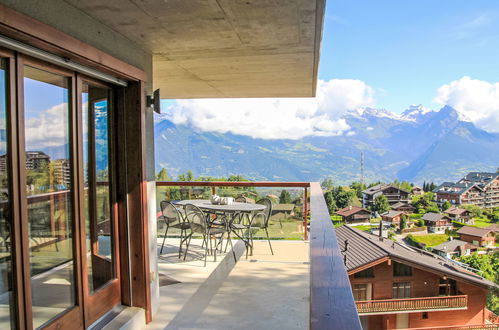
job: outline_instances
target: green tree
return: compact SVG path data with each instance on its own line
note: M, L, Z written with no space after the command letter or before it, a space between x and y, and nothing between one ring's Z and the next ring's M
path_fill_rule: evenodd
M279 203L282 204L290 204L292 201L290 193L286 190L282 190L280 195L279 198Z
M340 186L336 187L334 187L331 192L336 203L336 206L340 209L344 208L352 204L353 201L356 196L354 191L349 189L348 190Z
M401 217L400 226L400 230L402 230L406 228L407 226L407 217L404 213Z
M163 168L157 173L156 177L156 181L171 181L171 177L168 174L167 170L164 168Z
M381 194L376 197L374 203L374 211L378 212L380 214L385 212L389 210L390 208L390 204L389 206L388 200L386 196Z
M452 207L452 205L449 201L445 201L442 206L442 211L444 211Z
M365 184L360 182L353 182L350 184L350 188L354 190L358 199L362 198L362 192L367 188Z
M477 205L465 204L466 205L462 205L461 207L470 211L473 217L483 217L485 212L485 210Z
M332 191L326 191L326 192L324 195L324 196L329 213L332 214L338 209L335 199L334 199Z
M321 186L325 191L332 190L334 186L333 181L331 178L325 178L321 184Z

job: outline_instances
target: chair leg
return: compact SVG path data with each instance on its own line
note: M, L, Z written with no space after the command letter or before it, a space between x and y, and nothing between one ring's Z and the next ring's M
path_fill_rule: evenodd
M185 229L181 228L180 238L179 251L179 259L181 258L182 246L183 242L184 230Z
M265 228L265 230L267 237L271 252L272 255L274 255L270 240L267 228Z
M166 228L163 241L162 244L160 252L160 256L162 253L165 242L167 234L169 228L169 224L167 222L166 227Z
M188 238L188 242L187 240L186 243L186 246L184 254L184 256L183 260L185 261L188 250L192 237L192 233L191 233ZM187 238L186 236L186 241L187 239Z
M226 246L224 252L225 254L227 251L228 246L229 244L230 239L231 241L230 235L230 231L227 232L228 236Z
M230 243L234 259L235 262L237 262L237 261L234 249L232 242L232 241L229 236L229 239L228 239Z
M204 267L206 267L207 260L208 248L208 241L206 241L205 250L204 263ZM206 235L207 240L211 240L210 239L209 235L210 237L209 231L207 235Z

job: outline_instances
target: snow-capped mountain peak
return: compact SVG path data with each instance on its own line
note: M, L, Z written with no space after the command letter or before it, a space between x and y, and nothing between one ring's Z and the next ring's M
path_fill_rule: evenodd
M425 107L421 104L417 105L414 104L410 106L401 114L401 118L410 121L417 121L423 116L433 111L432 109Z

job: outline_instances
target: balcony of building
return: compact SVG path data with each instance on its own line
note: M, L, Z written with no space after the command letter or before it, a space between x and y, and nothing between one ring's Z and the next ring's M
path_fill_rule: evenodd
M225 196L241 194L244 188L257 188L271 193L274 188L301 191L294 222L283 220L282 224L275 218L270 231L272 250L267 239L256 232L253 253L247 256L244 241L237 239L233 240L235 257L230 247L225 251L226 243L217 252L216 262L214 254L208 254L206 266L204 266L204 251L202 239L193 239L185 259L179 257L180 236L174 231L169 231L162 251L164 228L158 220L158 239L157 244L159 288L158 310L146 329L181 328L211 329L216 328L230 328L253 329L260 328L279 329L362 329L346 271L320 185L316 183L240 182L156 182L157 200L179 197L183 199L205 199L207 194L216 193ZM230 191L229 187L240 189Z
M420 312L437 311L460 310L468 309L468 299L467 295L457 295L455 296L421 297L416 298L394 299L373 300L365 301L356 301L356 304L359 315L377 315L388 314L407 313Z

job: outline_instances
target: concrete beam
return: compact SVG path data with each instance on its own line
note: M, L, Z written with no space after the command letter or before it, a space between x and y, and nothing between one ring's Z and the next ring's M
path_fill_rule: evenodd
M70 4L139 45L153 56L154 88L161 88L162 98L256 97L281 97L314 96L316 83L325 0L148 0L144 1L130 0L89 0L85 1L65 0Z

